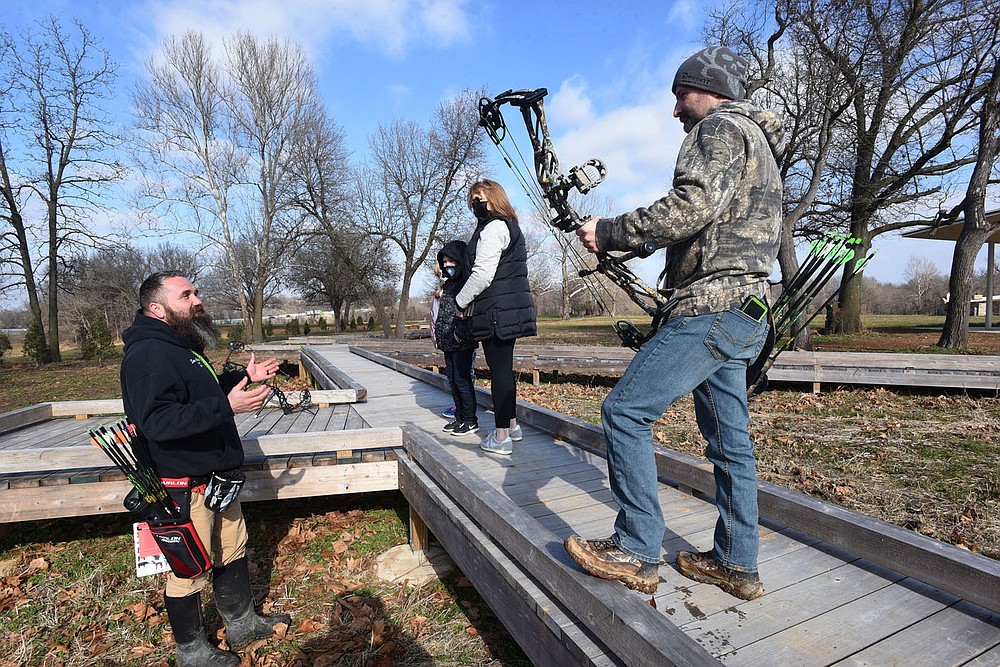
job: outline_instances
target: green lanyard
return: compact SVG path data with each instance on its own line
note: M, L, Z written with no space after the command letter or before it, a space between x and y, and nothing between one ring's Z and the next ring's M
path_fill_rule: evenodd
M202 363L212 374L215 379L217 383L219 383L219 379L214 369L208 361L201 355L194 350L190 350Z

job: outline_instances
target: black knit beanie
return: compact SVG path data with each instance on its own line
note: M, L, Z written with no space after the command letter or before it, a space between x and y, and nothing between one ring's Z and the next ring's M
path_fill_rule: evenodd
M725 46L712 46L698 52L683 62L676 73L672 88L674 94L679 85L715 93L732 100L742 100L746 93L748 62Z

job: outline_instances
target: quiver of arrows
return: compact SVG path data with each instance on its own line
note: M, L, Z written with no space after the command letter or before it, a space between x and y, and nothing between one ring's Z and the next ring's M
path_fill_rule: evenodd
M195 578L211 569L211 559L189 517L189 508L180 506L171 498L155 470L144 462L148 457L144 451L142 459L136 455L135 446L142 447L144 442L138 435L135 425L123 418L113 424L89 430L91 443L103 451L126 477L133 487L123 502L124 507L141 520L147 522L150 531L174 574L180 578Z

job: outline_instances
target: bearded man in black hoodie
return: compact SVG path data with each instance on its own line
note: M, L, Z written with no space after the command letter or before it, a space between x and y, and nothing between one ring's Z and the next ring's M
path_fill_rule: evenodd
M150 275L140 286L140 306L132 326L122 333L126 348L120 375L125 412L137 428L137 437L147 444L148 462L161 478L168 479L172 498L188 506L189 515L205 548L213 553L213 582L218 612L225 622L227 644L236 650L258 639L270 637L277 623L291 623L288 615L265 617L255 613L246 555L247 531L238 498L218 513L205 506L204 487L213 473L234 473L243 463L243 450L233 415L257 411L270 391L266 385L247 390L247 384L274 378L278 365L274 358L258 364L252 354L246 370L216 374L203 351L217 342L218 334L191 281L181 273L169 271ZM202 627L201 592L208 580L208 572L190 580L168 574L164 602L177 646L178 667L211 665L233 667L241 662L238 656L209 644Z

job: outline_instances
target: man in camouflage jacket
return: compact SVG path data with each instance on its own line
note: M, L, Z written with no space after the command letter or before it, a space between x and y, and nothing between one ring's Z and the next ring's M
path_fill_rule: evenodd
M674 112L688 134L679 151L672 189L654 204L613 218L591 219L577 233L589 251L631 250L650 240L668 252L660 287L675 305L667 319L637 353L625 374L605 399L602 410L612 494L620 509L611 537L589 540L573 535L564 542L568 553L585 569L596 576L623 581L629 588L655 593L665 524L660 506L651 427L672 403L693 392L698 425L707 442L706 456L714 465L719 515L711 551L677 554L677 567L686 577L717 585L736 597L749 600L764 594L757 570L758 549L756 467L748 426L746 368L762 350L769 327L766 311L759 307L776 257L781 219L782 186L777 161L783 151L781 123L777 116L745 100L747 62L723 46L704 48L681 65L672 86L677 99Z

